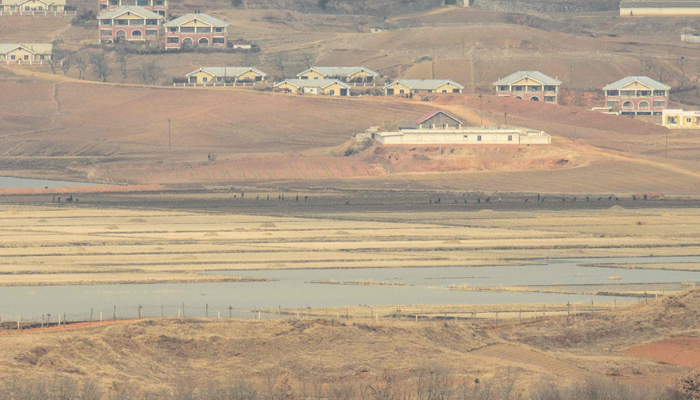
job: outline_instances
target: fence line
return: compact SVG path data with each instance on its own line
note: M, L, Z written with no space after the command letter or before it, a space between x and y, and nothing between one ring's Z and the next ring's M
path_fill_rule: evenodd
M76 11L23 11L0 11L0 16L33 16L56 17L73 17L77 16Z
M332 309L304 307L267 309L233 307L232 305L211 307L207 303L203 306L189 306L184 303L177 305L141 305L124 307L115 305L107 309L98 310L93 307L82 313L48 313L41 316L27 317L22 315L11 317L6 315L0 318L0 330L16 330L57 327L78 323L164 318L251 319L330 319L374 322L385 321L410 321L417 322L436 321L451 322L458 324L489 326L498 325L503 322L518 323L540 320L556 317L568 319L594 315L598 313L616 313L623 309L649 302L649 298L638 298L637 302L627 301L620 307L615 299L612 303L570 304L563 306L546 306L509 308L481 306L479 310L464 306L447 306L452 310L444 311L436 311L432 305L424 306L434 310L425 313L413 306L411 312L403 312L400 307L387 311L387 306L376 306L384 312L375 312L374 307L336 307ZM358 312L365 313L358 316Z
M255 83L249 82L214 82L210 83L173 83L173 87L253 87Z

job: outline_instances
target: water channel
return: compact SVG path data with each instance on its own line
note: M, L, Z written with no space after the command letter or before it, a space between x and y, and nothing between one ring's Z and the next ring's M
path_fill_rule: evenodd
M63 181L36 179L32 179L9 177L0 177L0 188L14 188L29 189L48 188L75 187L96 186L101 184L94 183Z
M620 297L538 293L446 291L448 285L481 285L594 284L611 283L608 277L617 275L622 279L613 283L700 282L700 272L582 267L582 264L594 263L700 262L700 257L637 257L633 258L565 259L541 260L541 264L520 266L389 268L220 271L208 273L275 279L269 282L92 285L24 287L0 287L0 317L4 320L20 317L35 318L50 313L54 315L66 313L70 320L88 318L92 310L93 318L98 319L101 311L105 319L113 318L115 311L118 318L137 316L140 305L144 316L177 316L184 304L185 316L205 316L208 307L209 316L229 316L251 318L250 310L265 308L333 307L365 305L460 304L502 304L568 302L584 302L638 301L632 298ZM415 286L379 286L335 285L311 283L320 280L353 281L370 279L377 282L400 282Z

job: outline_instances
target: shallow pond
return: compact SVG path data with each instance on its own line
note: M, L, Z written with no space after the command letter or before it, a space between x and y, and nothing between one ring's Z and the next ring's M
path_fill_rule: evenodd
M270 278L276 280L271 282L193 283L179 284L54 286L34 287L0 287L0 318L15 320L19 316L36 318L48 314L68 313L69 320L88 318L92 309L94 319L99 319L101 311L105 320L113 317L115 305L117 317L136 317L140 304L144 316L177 316L184 302L185 316L205 316L208 307L209 316L252 317L248 311L257 308L275 308L279 306L290 308L355 306L362 305L461 304L502 304L566 302L611 302L614 297L539 293L451 291L442 289L453 284L497 286L502 285L565 284L611 283L609 275L622 277L614 283L639 283L700 281L700 272L635 270L581 267L580 264L603 262L689 262L700 261L700 257L643 257L639 258L571 259L542 260L543 265L467 267L334 269L219 271L209 273ZM310 283L319 280L354 281L370 279L377 282L400 282L416 286L379 286L334 285ZM636 301L636 299L615 297L619 301Z

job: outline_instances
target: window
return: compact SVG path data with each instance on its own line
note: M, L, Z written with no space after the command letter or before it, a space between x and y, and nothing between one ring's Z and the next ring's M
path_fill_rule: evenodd
M168 37L167 39L167 43L170 44L178 44L179 42L179 38L177 37Z
M149 37L156 37L158 32L157 30L146 30L146 36Z
M399 89L399 94L404 94L404 90L402 88L400 91Z
M183 33L195 33L195 28L193 27L180 27L180 32Z
M150 19L146 20L146 25L147 25L151 26L158 25L158 20L153 19Z
M30 7L29 6L25 6L25 11L30 11Z
M482 136L481 135L477 135L477 141L480 141L478 142L482 141Z
M11 60L15 60L16 58L16 56L15 55L11 55L10 58Z
M160 10L156 12L158 13L157 14L161 16L165 16L165 11Z
M209 44L209 40L206 38L200 38L198 42L199 45L206 46Z
M177 33L177 27L169 27L168 30L168 32L173 33Z
M137 20L133 19L131 20L130 21L130 26L143 26L144 24L144 20Z
M118 0L110 0L110 6L118 6L119 4Z
M155 5L158 6L163 6L164 3L163 0L156 0Z
M197 27L196 29L196 33L202 34L202 33L206 34L211 33L211 28L209 27Z
M653 107L656 108L665 108L666 104L665 101L653 101Z
M213 44L223 44L225 43L225 39L222 37L216 37L214 38L213 39Z
M39 56L40 60L45 60L45 55L41 55ZM688 122L690 122L689 120Z
M222 82L222 77L218 77L216 78L217 82Z
M335 95L335 90L330 90L329 93L331 95Z
M149 4L148 0L137 0L137 5L140 6L148 6Z
M100 25L111 25L111 20L103 19L104 20L100 20Z
M38 9L39 11L43 11L43 6L39 6Z
M552 96L544 96L544 101L548 103L554 103L556 101L556 97Z
M607 92L607 96L618 96L619 94L620 93L616 90L608 90Z
M415 89L416 90L412 90L413 93L419 93L419 90Z
M688 123L692 123L692 118L686 118L686 122Z
M677 117L673 116L668 116L667 119L667 124L677 124Z
M631 97L635 96L635 91L633 90L629 90L625 91L620 91L621 96L624 96Z
M508 135L508 141L512 141L513 140L513 136L512 135Z
M432 93L434 91L430 89L429 88L427 92L430 93ZM417 89L415 92L418 93Z
M650 96L652 92L650 91L638 91L637 93L637 97L645 97Z
M499 86L498 90L501 91L509 91L509 86Z
M193 40L190 38L185 38L184 40L183 38L182 44L185 45L191 45L193 44Z
M101 36L106 37L108 37L112 35L112 31L108 30L101 30L100 32Z
M515 86L514 89L514 91L519 92L523 91L523 86Z
M221 33L223 32L223 28L218 27L216 28L215 29L215 33Z
M556 86L545 86L544 89L545 91L550 92L555 92L557 90Z
M618 105L619 103L619 101L607 101L607 103L606 103L608 107L614 107Z
M203 83L207 83L208 79L207 77L203 77L202 80Z
M128 20L120 19L115 21L118 26L128 26Z
M24 55L23 59L25 60L29 60L29 55Z
M656 96L666 96L666 92L662 90L655 90L654 92L653 90L653 95Z
M105 10L107 9L107 5L105 4L101 4L100 6L100 10Z
M132 38L141 38L142 36L142 32L139 30L133 30L131 36L132 34Z
M650 108L650 106L648 102L647 101L643 101L639 103L638 107L639 109L643 109L645 110Z

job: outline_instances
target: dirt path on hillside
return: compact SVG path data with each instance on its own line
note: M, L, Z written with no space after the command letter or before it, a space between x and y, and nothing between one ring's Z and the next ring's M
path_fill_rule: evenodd
M407 19L413 19L418 18L435 15L445 13L454 10L458 6L443 6L443 7L422 13L405 16L396 17L387 19L386 22L394 22Z

